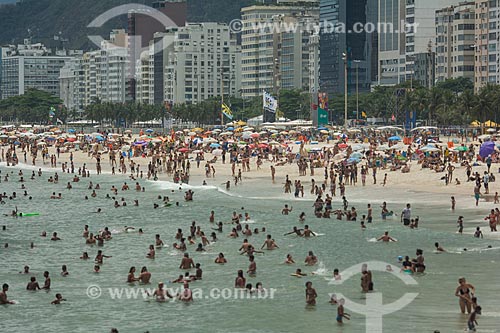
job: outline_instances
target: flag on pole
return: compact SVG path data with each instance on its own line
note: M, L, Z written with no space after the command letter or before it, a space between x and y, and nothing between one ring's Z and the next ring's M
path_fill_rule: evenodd
M368 116L366 114L363 110L362 112L362 117L365 118Z
M273 96L268 93L264 91L263 94L263 108L275 114L278 108L278 101Z
M225 116L231 120L233 119L233 114L231 109L224 103L222 103L222 112Z

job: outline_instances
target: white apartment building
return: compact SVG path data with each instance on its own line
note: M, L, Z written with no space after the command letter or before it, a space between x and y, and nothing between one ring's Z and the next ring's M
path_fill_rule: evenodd
M433 76L434 59L436 34L435 25L435 11L445 7L458 4L459 0L379 0L379 22L386 24L390 22L393 26L391 31L379 33L379 64L378 85L394 85L411 80L415 80L415 72L421 72L424 67L427 76ZM421 78L422 84L433 80Z
M278 29L273 29L272 23L281 22L293 22L298 23L311 22L319 24L319 8L315 6L308 7L298 6L262 6L256 5L241 9L242 21L242 98L260 96L264 90L276 93L280 88L293 89L308 89L309 83L309 64L302 61L309 58L309 44L310 30L300 29L296 34ZM265 29L255 29L259 25L268 24Z
M436 82L441 82L449 79L462 77L469 78L472 82L474 78L475 30L475 2L463 2L457 5L444 8L436 11L436 68L435 70Z
M68 108L74 107L76 100L80 109L96 101L116 103L124 103L130 100L127 88L127 83L131 76L128 55L126 34L124 30L114 30L110 36L110 41L101 41L101 49L85 53L79 60L70 63L65 67L61 76L58 75L59 82L58 87L64 88L60 96L63 100Z
M234 96L239 95L241 78L241 51L227 24L211 23L197 23L171 30L169 34L173 34L173 49L168 54L165 83L165 100L172 101L177 104L182 103L197 103L215 96Z
M72 57L67 56L51 55L49 50L42 44L31 44L30 40L25 40L24 44L2 48L2 54L0 64L0 98L3 99L24 94L28 89L33 88L48 92L55 96L59 96L59 74L61 69Z
M148 50L142 52L140 58L137 62L136 67L136 88L136 102L142 104L154 104L154 48L152 45Z

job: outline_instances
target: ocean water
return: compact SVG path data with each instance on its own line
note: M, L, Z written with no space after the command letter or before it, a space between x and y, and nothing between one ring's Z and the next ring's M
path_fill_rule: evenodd
M347 198L360 214L366 214L366 203L373 203L375 220L363 232L358 223L313 217L312 197L297 199L284 194L281 182L272 185L268 178L245 180L242 186L222 190L224 179L209 182L209 186L180 186L164 181L140 181L147 192L119 191L117 198L126 198L128 206L114 209L113 200L104 198L113 184L119 188L127 179L106 175L84 179L71 190L64 189L69 177L62 174L59 184L47 183L51 171L25 183L32 201L23 196L17 173L19 169L0 166L1 174L13 172L10 182L0 182L0 192L17 192L18 198L0 206L0 213L7 214L16 206L20 212L41 214L33 217L14 218L1 215L0 220L8 229L0 232L0 283L10 284L9 298L18 301L18 305L0 306L0 332L107 332L114 326L121 332L200 332L373 332L365 323L365 316L346 309L353 316L340 328L335 321L337 308L329 303L329 293L341 293L353 301L363 304L366 296L360 292L360 273L338 285L330 285L329 280L335 267L342 271L363 262L380 261L390 264L399 272L397 256L414 256L417 248L423 249L427 268L424 275L414 275L417 285L406 285L396 275L373 271L375 291L382 293L384 304L394 302L406 293L418 293L418 297L406 307L383 317L383 332L464 332L467 316L460 314L455 290L458 277L465 276L474 287L484 314L478 318L478 332L500 332L500 285L497 280L500 269L500 240L474 239L471 232L479 225L485 230L488 224L483 220L490 206L473 207L473 197L457 197L458 210L450 212L448 196L380 187L347 187ZM259 249L269 232L281 248L256 255L257 277L247 277L247 283L262 282L265 288L275 288L274 299L218 299L206 297L212 288L232 288L238 269L247 270L248 258L237 253L244 237L228 239L231 225L224 225L224 232L218 235L219 241L208 246L206 254L195 252L195 245L188 246L188 252L203 269L203 280L191 283L190 287L203 289L203 297L188 305L177 302L160 303L144 300L142 296L130 299L111 297L107 288L133 288L125 282L129 268L147 266L152 275L152 285L135 287L154 288L159 281L167 281L167 287L181 287L168 283L182 273L178 268L183 254L172 249L177 228L182 228L186 236L192 221L196 221L208 237L212 230L208 218L211 210L215 211L217 221L229 222L233 211L251 214L251 229L265 227L267 231L248 238ZM115 231L131 226L144 229L144 233L118 233L102 248L86 245L81 234L86 223L94 233L106 226ZM381 201L387 201L389 209L399 213L407 202L412 203L413 216L420 215L420 229L414 230L402 227L398 217L382 221L379 216ZM306 239L282 235L301 225L297 217L303 210L307 215L305 224L321 236ZM52 287L50 291L29 292L24 288L33 274L42 286L44 270L51 272ZM155 260L146 259L148 248L158 232L169 247L157 250ZM304 283L311 280L319 296L315 307L306 307ZM93 261L98 249L113 257L105 259L99 274L93 273ZM168 196L180 205L153 209L153 203L161 203L157 195ZM319 267L305 267L303 262L309 250L314 251L320 262ZM399 242L387 244L373 241L387 231ZM465 215L465 234L456 234L456 217ZM93 285L101 287L102 293L98 299L89 298L86 291ZM97 198L90 198L89 180L101 185ZM222 266L213 263L219 251L224 253L229 263ZM57 292L68 300L61 305L49 305ZM184 202L183 195L188 188L195 192L194 202ZM434 242L439 242L449 253L434 254ZM299 267L309 276L298 279L290 275ZM282 264L288 252L294 256L296 265ZM285 203L294 207L289 216L280 215ZM70 275L64 278L59 275L63 264L67 265ZM49 200L51 192L62 193L63 200ZM60 242L50 242L50 236L55 230L61 238ZM30 265L32 275L19 274L24 265ZM92 259L85 261L78 259L85 250ZM133 199L139 199L139 207L133 207ZM194 178L192 184L201 184L201 179ZM338 196L333 207L341 207ZM47 232L48 238L38 236L43 231ZM32 171L24 170L26 180ZM94 213L98 207L104 211L100 214ZM35 248L30 250L30 242L35 242Z

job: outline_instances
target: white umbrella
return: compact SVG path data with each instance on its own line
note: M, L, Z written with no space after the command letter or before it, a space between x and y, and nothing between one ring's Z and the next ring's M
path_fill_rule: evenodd
M222 136L231 135L233 135L233 132L224 132L219 134Z
M214 143L218 142L216 139L212 138L205 138L207 139L203 139L203 143Z
M252 133L250 132L243 132L242 134L242 138L245 139L250 139L252 137Z
M129 145L125 145L121 147L121 151L124 152L129 150L130 148L130 146Z

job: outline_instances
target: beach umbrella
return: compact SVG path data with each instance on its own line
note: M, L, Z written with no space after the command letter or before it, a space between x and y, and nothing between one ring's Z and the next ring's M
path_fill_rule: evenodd
M428 145L420 149L423 151L426 152L436 152L440 151L440 149L436 147L431 145Z
M272 140L274 141L269 142L269 145L280 145L280 143L276 141Z
M227 127L226 130L229 131L234 131L234 128L232 127Z
M329 130L325 127L318 127L318 130L322 131L323 130Z
M146 133L150 133L154 132L154 130L149 128L145 130Z
M366 147L361 144L355 144L351 146L352 150L355 151L364 150L365 148Z
M482 141L486 140L490 140L491 139L491 135L487 134L479 136L478 137L479 140L484 140Z
M339 153L335 155L333 159L334 162L338 162L344 159L346 155L344 154L346 153Z
M14 144L15 145L19 145L22 144L18 141L15 141Z
M180 151L178 152L185 153L189 151L189 149L187 148L181 148L177 150Z
M259 138L260 136L260 134L258 133L253 133L249 135L253 138Z
M390 136L388 140L391 141L401 141L401 137L397 136L392 136L391 138Z
M468 147L466 146L457 146L459 147L455 147L454 150L457 151L465 152L468 151Z
M195 150L191 152L194 154L198 154L202 152L202 150Z
M218 128L214 129L213 128L212 132L217 133L223 132L222 131L222 130Z
M74 133L77 131L74 129L70 129L69 128L68 133Z
M243 132L242 134L242 138L246 140L246 139L250 139L252 137L252 133L250 132Z
M360 162L360 159L354 158L349 158L347 161L348 164L355 164Z
M481 146L479 152L479 154L483 159L487 157L493 153L495 149L495 143L490 141L486 142L484 142Z
M188 132L187 135L190 136L194 136L197 134L194 132Z
M326 130L320 130L320 133L323 134L327 134L330 133Z
M283 131L279 134L286 135L290 134L286 131Z
M342 139L348 138L348 135L347 135L343 133L339 135L339 138L344 138Z
M351 154L350 157L351 158L361 159L363 158L363 154L358 152L355 152Z
M203 143L204 140L201 138L195 138L193 141L194 144L197 145Z
M132 134L132 130L125 130L124 133L127 134Z
M492 128L490 128L486 130L488 133L492 133L496 132L496 129Z
M218 143L212 143L211 145L210 143L210 148L219 148L222 146Z
M203 132L203 129L198 127L199 128L195 128L191 130L194 132Z
M234 134L231 132L224 132L220 133L221 136L225 136L232 135Z
M104 137L103 137L99 135L100 136L96 136L95 139L98 141L104 141Z
M8 138L8 135L2 134L1 136L0 134L0 138Z
M213 143L217 142L217 140L213 138L207 138L203 139L203 142L206 143Z
M339 148L344 149L348 147L348 145L346 144L342 144L344 143L340 144L339 145L338 144Z

